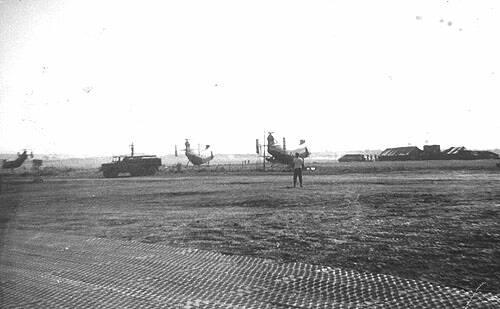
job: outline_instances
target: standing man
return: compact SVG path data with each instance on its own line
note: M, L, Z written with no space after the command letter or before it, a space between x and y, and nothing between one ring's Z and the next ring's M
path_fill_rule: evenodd
M302 170L304 166L304 162L303 158L299 157L299 152L295 153L295 157L293 160L294 172L293 179L294 189L296 186L297 181L297 177L298 175L300 186L301 187L303 187L302 180Z

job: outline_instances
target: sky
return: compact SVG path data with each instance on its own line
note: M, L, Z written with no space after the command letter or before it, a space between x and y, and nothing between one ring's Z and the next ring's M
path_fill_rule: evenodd
M128 145L134 141L136 152L164 155L173 153L175 144L182 145L186 137L192 143L210 144L216 153L253 153L256 137L262 140L266 131L274 132L279 141L284 135L290 148L305 138L312 152L380 149L399 146L433 144L481 149L500 148L500 43L500 1L379 0L325 1L219 0L147 1L0 0L0 152L15 152L25 148L37 153L53 153L80 156L105 156L128 152Z

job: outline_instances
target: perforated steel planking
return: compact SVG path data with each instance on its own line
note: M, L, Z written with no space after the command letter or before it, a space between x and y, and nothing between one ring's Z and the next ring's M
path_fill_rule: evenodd
M242 256L232 256L201 250L171 247L160 244L149 244L133 241L124 241L57 234L12 231L5 235L3 247L0 253L0 299L2 308L466 308L500 308L500 296L439 286L423 281L409 280L388 275L358 272L350 270L298 263L279 264L268 260Z

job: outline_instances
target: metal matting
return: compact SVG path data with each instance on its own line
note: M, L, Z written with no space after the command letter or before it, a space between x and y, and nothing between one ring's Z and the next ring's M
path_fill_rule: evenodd
M422 281L410 280L388 275L367 273L300 263L279 264L272 261L250 257L225 255L208 251L172 247L160 244L149 244L133 241L123 241L71 235L15 231L5 235L0 253L0 304L2 308L500 308L500 295L486 294L435 285Z

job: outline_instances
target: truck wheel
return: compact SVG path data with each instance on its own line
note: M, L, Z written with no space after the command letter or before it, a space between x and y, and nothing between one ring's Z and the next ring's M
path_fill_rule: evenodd
M148 173L148 175L155 175L157 171L157 168L153 167L150 167Z

